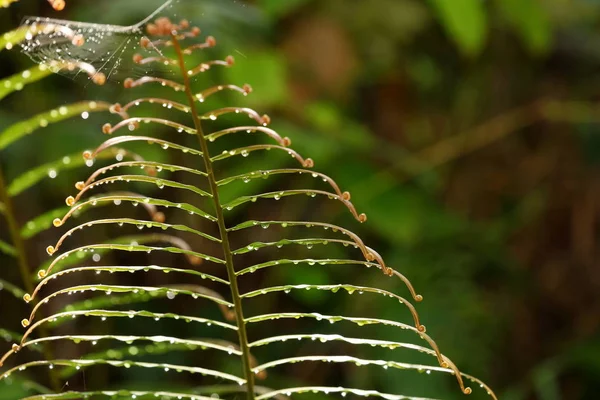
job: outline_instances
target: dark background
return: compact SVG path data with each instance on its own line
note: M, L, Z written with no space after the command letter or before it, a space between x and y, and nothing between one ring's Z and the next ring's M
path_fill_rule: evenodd
M407 276L426 298L418 307L430 334L461 369L486 381L502 399L594 399L600 389L600 304L599 233L600 209L598 95L600 1L590 0L497 0L493 1L445 0L258 0L246 3L224 0L201 1L188 18L219 40L219 52L236 56L238 66L221 74L226 81L251 83L255 91L244 103L272 116L274 128L293 139L295 148L314 159L318 170L334 177L341 187L352 192L354 204L370 218L359 230L389 263ZM96 117L53 126L22 140L0 155L0 162L9 180L26 169L97 144L99 129L106 117ZM0 12L1 31L15 28L26 14L116 24L130 24L142 18L160 2L112 0L70 0L62 13L53 12L45 1L24 0ZM48 109L86 98L116 100L122 87L111 83L99 90L80 82L55 75L3 100L0 110L0 128ZM17 204L21 223L60 204L83 174L71 171L20 195ZM3 77L32 65L17 51L0 53L0 72ZM0 323L16 331L26 307L2 307ZM31 259L41 262L52 233L29 243ZM329 278L317 269L308 272L286 277L298 282L326 282ZM342 304L323 303L318 296L305 295L295 299L300 304L340 308ZM339 221L339 212L322 207L316 212L320 218ZM433 393L438 396L460 396L450 383ZM0 255L1 273L11 268L12 259ZM367 307L386 313L387 303L372 302ZM394 392L398 383L389 381L380 385ZM7 279L18 284L18 274L7 272ZM300 216L313 210L295 209Z

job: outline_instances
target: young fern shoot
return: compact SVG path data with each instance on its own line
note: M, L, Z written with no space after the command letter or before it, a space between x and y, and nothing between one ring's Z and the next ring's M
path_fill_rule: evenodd
M246 107L229 107L204 111L211 98L227 91L247 96L253 91L249 85L224 84L195 91L193 79L215 68L234 67L233 57L191 65L192 56L217 46L213 36L191 44L202 32L185 20L175 23L163 16L145 26L147 35L139 39L140 52L131 57L136 65L169 67L181 77L177 80L147 75L124 79L123 87L133 90L155 84L166 93L163 97L142 97L123 105L114 103L109 110L122 121L103 125L101 131L110 137L93 150L83 153L85 160L94 160L118 146L147 145L178 155L173 163L149 160L120 161L102 167L75 185L77 193L65 200L71 210L53 222L60 229L90 214L90 218L67 229L59 241L46 248L53 259L38 272L39 285L23 299L34 305L31 315L23 320L24 338L0 359L0 365L8 365L18 354L41 342L73 342L80 348L81 358L13 362L0 376L0 380L36 367L60 368L66 378L80 370L104 367L111 369L138 368L165 372L165 391L154 384L149 390L107 387L85 387L66 392L34 396L29 399L57 399L103 397L203 399L242 395L256 400L320 395L373 397L387 399L415 399L422 394L384 393L368 381L368 387L353 387L351 379L337 380L296 376L291 368L298 364L317 368L324 362L330 370L339 366L383 370L390 376L410 371L452 375L463 393L470 394L469 380L495 400L493 391L478 379L461 372L428 334L413 303L423 300L406 277L384 261L383 257L348 227L312 218L251 218L258 204L280 205L289 199L305 198L316 206L327 200L347 210L356 222L365 224L367 217L355 209L350 196L331 177L312 170L314 163L291 148L291 140L270 128L271 118ZM75 332L31 339L40 328L55 326L74 319L110 321L151 319L175 324L180 321L212 329L213 337L187 337L185 328L173 337L117 331L135 328L131 323L110 324L115 330L85 333L85 322L69 328ZM284 300L306 291L319 291L335 297L355 294L388 300L409 318L405 321L382 318L377 309L358 307L362 302L353 297L353 308L343 313L283 307ZM345 274L331 274L329 282L317 284L255 279L266 272L296 268L342 269ZM130 227L163 232L116 237L103 243L87 243L85 232L100 227ZM193 363L167 363L153 353L155 349L212 352L218 357L195 357ZM266 154L282 154L295 165L260 169L245 161L250 155L267 158ZM353 282L351 277L358 271L370 273L393 288L403 287L410 300L390 290ZM168 374L175 372L195 375L193 389L176 391L168 390ZM285 177L294 187L283 186L273 191L246 189L231 197L229 188L260 180L278 187ZM209 128L229 114L248 115L251 123L208 132ZM192 300L183 310L169 307L170 313L157 311L149 300L169 301L184 297ZM146 195L110 189L117 185L158 188L159 192ZM163 106L174 118L133 114L149 106ZM85 295L88 299L63 309L49 306L70 295ZM400 351L425 356L429 364L398 361L393 356ZM307 254L312 247L339 246L341 250L326 256ZM238 174L221 166L235 160L252 170ZM159 273L170 274L170 279L142 285L146 276ZM91 39L81 30L83 43L89 43L97 32L117 32L94 24ZM137 264L110 264L109 254L127 255L116 259L136 260ZM127 215L121 216L127 204L145 206L149 219L127 207ZM265 312L254 299L270 299L276 307ZM153 256L166 256L177 265L149 263ZM377 348L381 357L359 356L363 348ZM101 206L111 209L109 217L97 219L95 209ZM51 21L54 34L74 25ZM88 353L86 343L103 344L104 351ZM302 353L282 345L290 340L303 346ZM44 54L42 42L29 48L35 55ZM253 144L239 146L239 139L251 137ZM215 304L218 314L197 304ZM125 273L135 274L136 281L129 284ZM117 351L121 342L129 345L129 351ZM171 132L167 140L157 136L163 131ZM292 257L281 257L283 250L292 251ZM103 187L109 192L89 197ZM78 37L70 36L70 50ZM197 139L193 146L188 143L189 136ZM76 276L80 285L69 286ZM178 199L166 198L177 192ZM49 317L37 316L44 310ZM367 331L374 326L381 332ZM177 122L187 116L188 123ZM235 214L243 206L246 212Z

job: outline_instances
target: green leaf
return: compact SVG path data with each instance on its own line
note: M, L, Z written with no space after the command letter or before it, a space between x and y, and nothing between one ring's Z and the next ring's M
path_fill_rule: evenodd
M284 1L278 0L259 0L258 3L261 10L270 15L274 17L280 17L291 12L309 2L311 0L288 0Z
M11 245L1 240L0 241L0 252L8 255L15 256L17 255L17 252L15 248Z
M23 338L23 334L14 332L4 329L0 329L0 339L12 344L13 343L20 343ZM33 350L37 352L42 352L42 347L35 343L29 347ZM0 393L2 393L1 390Z
M25 121L17 123L9 127L0 133L0 150L4 149L11 144L21 138L36 131L37 129L46 127L49 124L59 122L86 112L96 112L105 111L109 109L111 105L103 102L86 101L69 105L63 106L35 116ZM1 91L0 96L1 99Z
M45 395L48 395L52 393L51 390L41 385L35 381L17 378L11 381L7 380L0 381L0 391L3 399L12 399L23 398L34 393L41 393Z
M478 55L482 50L485 43L487 31L487 23L484 2L480 0L430 0L431 4L435 10L444 28L465 55L472 57Z
M146 355L167 354L176 351L189 351L213 349L214 350L220 350L228 354L242 355L237 346L230 342L220 340L208 339L183 339L175 337L159 336L149 336L151 337L137 336L101 335L87 336L66 336L46 338L37 341L46 340L69 340L77 344L81 342L97 342L103 340L112 340L127 343L126 347L111 348L101 352L87 354L83 359L106 359L119 360L131 356L139 358ZM63 379L68 379L77 372L77 368L66 368L61 371L61 375ZM149 342L149 344L143 344L144 341ZM142 344L138 344L134 342L142 342Z
M47 212L34 218L26 223L21 230L20 234L23 239L29 239L41 232L48 229L53 226L53 220L57 218L61 218L72 208L68 207L62 207Z
M364 397L365 398L375 398L391 400L435 400L413 397L409 397L402 395L397 395L379 392L374 390L364 390L352 388L338 387L309 386L305 387L287 388L283 390L276 390L256 397L257 400L263 400L275 398L279 395L284 394L289 396L293 394L309 394L314 397L317 393L325 394L329 398L335 393L341 397L345 397L349 394L354 396L356 398Z
M552 39L552 27L548 17L540 1L534 0L497 0L496 4L505 17L513 27L527 48L534 54L544 54L549 50Z
M11 182L8 188L8 194L12 197L16 196L33 186L42 180L56 173L57 174L62 171L74 169L85 166L87 161L82 156L82 152L76 153L64 156L58 160L41 165L25 172ZM126 150L116 149L111 149L112 151L100 154L95 159L110 159L127 155Z
M25 293L23 290L16 286L2 279L0 279L0 290L4 290L9 292L15 297L20 300L22 300Z
M75 367L86 368L98 365L107 365L116 368L128 369L132 367L150 369L173 370L178 372L183 371L192 374L200 374L215 377L226 381L230 381L241 385L247 382L243 379L234 375L210 369L205 368L163 363L139 362L126 360L122 361L105 360L59 359L61 360L41 361L35 361L22 364L5 372L0 378L3 379L15 372L24 370L30 368L42 366L48 369L49 366L56 367ZM38 398L46 398L52 398L45 395ZM82 397L71 397L77 399ZM64 397L55 397L59 399Z
M286 67L285 59L277 53L264 51L257 51L247 54L236 56L236 68L227 69L225 73L228 80L237 84L243 84L247 82L252 82L253 92L245 101L251 106L270 106L284 103L288 98Z
M558 378L562 368L563 368L560 362L552 361L547 361L535 369L532 374L532 378L536 393L539 399L544 400L559 400L562 396Z
M52 74L52 70L44 65L39 65L21 72L13 75L5 79L0 81L0 100L15 91L20 91L28 84L33 83L46 77ZM2 44L0 41L0 50Z
M21 341L22 337L22 334L17 333L13 332L3 329L0 328L0 339L2 339L6 341L7 342L17 342Z
M0 290L9 292L11 294L20 300L23 300L23 296L25 296L25 291L9 282L5 281L4 279L0 279Z
M131 391L122 390L118 391L89 391L85 392L73 391L65 392L57 394L29 396L23 400L75 400L85 398L104 398L106 397L112 399L154 399L158 398L165 399L205 400L210 400L213 398L204 396L182 393L157 391L153 392L141 391Z
M60 312L49 317L44 318L36 322L32 327L41 325L47 323L51 325L58 325L62 322L71 321L78 317L99 317L104 321L108 318L133 318L137 317L144 318L161 319L163 318L177 320L181 319L186 322L192 322L204 324L208 326L214 325L226 329L236 331L238 327L226 323L211 319L183 315L171 313L155 313L147 311L124 311L83 309L85 310L70 311ZM80 304L85 307L85 303Z
M61 270L65 270L69 267L71 267L88 260L92 258L95 253L102 256L114 250L118 250L122 247L111 248L102 246L94 248L94 253L87 251L77 251L74 257L68 257L58 260L56 266ZM157 234L141 234L139 235L124 236L111 239L110 243L120 245L130 244L134 242L140 244L164 241L172 236ZM41 266L37 269L47 269L56 259L49 259L41 264ZM37 276L37 273L33 276Z
M10 50L17 44L24 40L29 27L22 27L16 29L12 31L7 32L0 36L0 51L5 49ZM0 7L8 7L12 2L19 1L17 0L0 0Z

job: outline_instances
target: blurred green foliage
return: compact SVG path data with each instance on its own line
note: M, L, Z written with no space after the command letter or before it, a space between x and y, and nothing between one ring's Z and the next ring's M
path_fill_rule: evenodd
M479 54L483 48L487 37L487 17L484 3L477 0L432 0L431 3L438 15L441 22L449 34L465 54L473 56ZM519 10L514 11L518 14Z

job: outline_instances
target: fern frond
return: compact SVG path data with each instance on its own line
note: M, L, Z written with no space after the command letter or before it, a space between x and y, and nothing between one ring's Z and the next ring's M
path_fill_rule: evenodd
M100 146L93 151L87 151L83 153L84 158L90 160L96 158L99 154L113 146L120 145L129 142L146 142L149 144L158 144L163 150L172 149L177 150L185 154L189 154L193 155L202 156L202 152L198 150L171 142L147 136L123 136L112 138L107 140Z
M62 400L88 398L92 397L99 398L97 397L104 398L102 397L114 398L118 397L130 399L153 399L157 398L168 399L205 400L213 400L215 397L210 397L185 393L154 391L134 391L123 390L119 391L78 391L64 392L59 394L30 396L22 400L52 400L50 399Z
M145 234L122 236L92 247L86 246L81 247L69 252L66 257L61 257L57 259L51 259L43 263L40 267L36 275L40 279L46 277L48 269L53 268L55 272L61 271L91 259L94 261L99 260L108 253L120 251L129 252L135 251L141 245L144 252L151 246L144 246L142 245L157 243L166 243L171 245L174 254L183 254L191 265L196 265L200 263L201 259L190 254L181 253L184 251L189 252L190 246L186 241L178 237L160 233L162 234ZM175 249L176 245L179 250Z
M18 367L7 370L1 377L5 379L10 376L13 372L22 371L32 368L39 367L46 367L52 369L55 367L66 367L83 368L100 365L107 365L119 369L128 369L133 367L149 369L159 369L168 372L171 370L178 373L185 372L192 374L198 374L202 376L209 376L240 384L244 384L245 380L237 376L206 368L185 366L181 365L164 363L140 362L129 360L114 360L96 359L92 360L72 359L57 359L59 360L41 361L35 361L22 364Z
M423 300L406 276L385 262L384 258L346 224L320 220L315 215L255 217L254 203L281 205L300 197L316 207L338 207L347 212L351 223L365 223L368 217L356 209L350 197L331 177L311 170L315 162L292 149L290 140L269 127L271 118L247 107L228 107L204 110L210 97L227 90L247 95L253 90L248 86L223 85L198 91L193 88L196 77L216 67L233 67L233 57L187 66L186 55L211 49L217 43L213 37L185 46L181 43L200 35L186 20L176 24L162 17L146 27L149 38L140 39L141 51L161 49L161 56L136 54L133 61L138 64L164 63L179 69L180 81L149 76L124 81L125 88L132 89L151 83L163 86L169 95L185 95L186 100L144 96L125 105L102 105L121 121L103 125L101 132L113 136L83 154L84 160L114 157L114 152L133 143L178 151L176 164L142 159L108 163L75 185L78 193L65 199L69 210L52 221L55 227L64 229L62 237L46 249L53 259L38 269L39 284L22 298L33 305L31 314L22 321L27 333L1 358L0 364L15 363L0 376L0 380L30 368L63 368L62 377L71 376L80 369L102 367L117 369L135 368L202 375L203 390L191 388L181 393L98 387L29 398L34 399L63 399L87 397L174 398L205 399L216 394L245 394L248 399L265 399L304 394L349 395L390 399L424 399L410 395L382 393L373 388L355 388L347 382L307 382L296 375L282 381L271 377L285 375L296 364L365 370L411 371L453 376L464 394L472 393L465 381L472 381L493 399L495 394L482 382L461 372L426 332L414 303ZM182 330L180 336L164 336L147 333L123 333L120 329L136 329L135 323L114 325L115 331L85 333L85 325L65 323L88 318L107 320L150 318L156 320L183 321L215 328L218 336L197 338ZM337 310L324 316L315 309L286 310L281 300L314 290L333 296L352 295L353 310ZM80 358L60 358L21 362L16 355L34 345L67 341L80 345ZM327 282L260 281L260 273L292 269L315 268L330 271L340 268L341 274L331 273ZM247 163L249 171L232 173L227 163L271 152L294 162L294 166ZM185 359L166 363L159 356L169 351L198 349L215 350L217 357L194 358L194 365L185 364ZM108 241L87 240L89 231L100 229L111 232L122 227L162 231L158 234L122 236L121 232ZM132 115L142 103L167 109L171 113L192 119L187 124L160 117ZM169 300L186 298L186 314L199 310L202 316L183 314L175 309L165 313L153 308L155 300ZM390 319L380 318L378 311L365 306L371 298L385 298L391 304L400 304ZM249 118L253 123L205 132L206 128L223 121L227 117ZM150 220L132 214L127 204L149 207ZM60 334L28 338L41 330L62 324ZM270 351L292 340L304 351ZM234 189L261 178L268 188ZM174 132L169 141L155 136L153 128ZM374 279L363 283L354 271L371 272ZM162 278L146 285L144 277L157 273ZM70 296L78 298L65 308L56 307ZM98 344L99 350L86 353L86 343ZM275 329L277 321L291 322L283 330ZM257 386L256 380L264 380L273 390ZM126 262L109 262L108 253ZM377 349L377 355L363 353L365 348ZM266 312L252 304L270 304ZM133 185L145 194L128 192ZM199 145L190 145L188 138L195 137ZM134 273L133 283L123 276ZM393 358L407 353L406 361ZM427 361L412 361L423 354ZM287 185L275 189L286 177ZM99 216L110 208L110 216ZM120 32L116 26L106 32ZM72 218L84 219L75 225ZM118 307L138 307L124 311ZM367 329L377 327L376 335ZM244 207L248 214L236 212ZM95 194L104 187L108 192Z
M237 327L233 325L219 321L214 319L197 317L171 313L157 313L146 311L120 311L96 309L90 308L88 304L84 304L85 309L77 311L65 311L54 314L50 317L40 319L35 324L31 324L26 334L30 334L35 329L44 324L58 322L60 319L71 320L81 316L86 317L97 317L104 321L110 318L127 318L131 319L138 318L149 318L155 320L167 319L180 320L189 323L193 322L203 324L207 326L214 326L237 331Z

